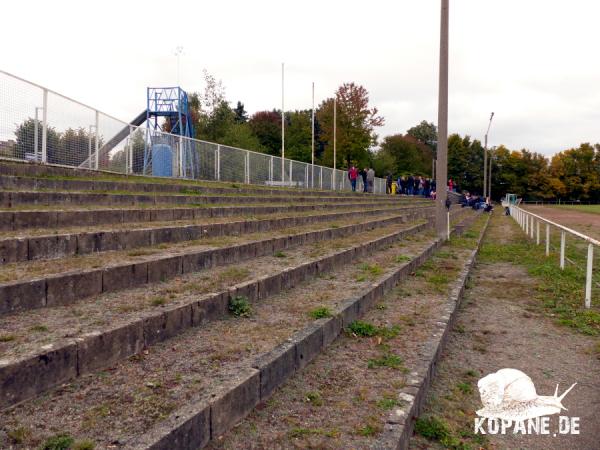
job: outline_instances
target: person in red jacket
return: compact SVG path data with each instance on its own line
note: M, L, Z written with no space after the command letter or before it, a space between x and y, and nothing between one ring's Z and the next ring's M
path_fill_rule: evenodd
M453 190L454 184L452 179L450 178L448 182L448 188L450 189L448 189L451 193Z
M352 188L352 191L355 192L356 190L356 186L358 175L358 169L353 165L348 171L348 177L350 180Z

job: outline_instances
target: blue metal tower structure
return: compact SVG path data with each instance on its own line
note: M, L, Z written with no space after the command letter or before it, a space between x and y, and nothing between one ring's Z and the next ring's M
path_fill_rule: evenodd
M172 135L178 135L182 137L193 138L194 133L188 105L188 97L186 92L178 87L147 87L147 104L146 115L147 133L144 152L144 173L159 176L173 176L174 162L178 163L175 168L176 175L186 177L195 178L197 163L197 156L193 150L192 140L186 139L177 139ZM170 134L165 134L163 127L167 123ZM159 118L165 117L164 123L159 123Z

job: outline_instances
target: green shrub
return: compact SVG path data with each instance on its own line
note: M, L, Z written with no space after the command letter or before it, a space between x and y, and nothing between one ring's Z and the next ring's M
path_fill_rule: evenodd
M331 311L326 307L320 307L315 309L310 312L310 316L314 319L318 319L331 317L332 315Z
M353 321L348 327L348 331L353 334L357 336L366 337L371 337L376 335L378 331L377 327L371 324L365 322L359 321Z
M405 262L410 261L411 258L409 256L405 255L397 255L395 258L395 262L397 263L401 263Z
M50 437L40 446L40 450L68 450L74 442L73 438L67 434L61 434Z
M251 314L251 306L248 301L248 299L244 296L237 296L230 299L229 304L229 310L232 315L236 317L249 317Z
M416 420L415 427L415 432L428 439L433 440L437 440L439 441L448 439L450 435L449 429L445 422L441 420L434 416L430 416L432 417L419 418Z

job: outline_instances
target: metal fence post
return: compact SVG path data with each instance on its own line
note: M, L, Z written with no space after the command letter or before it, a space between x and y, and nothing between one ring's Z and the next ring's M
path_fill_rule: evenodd
M531 218L531 225L530 232L532 241L534 238L534 225L535 219L532 215Z
M92 169L92 133L93 125L90 124L88 130L89 130L88 143L88 169Z
M536 239L536 244L539 245L540 245L540 221L538 220L536 224L536 230L537 234Z
M591 298L592 278L593 256L593 244L589 243L588 245L587 260L586 280L585 295L585 307L590 309L591 303Z
M183 168L183 137L179 136L180 137L176 138L178 143L178 176L179 178L183 177L184 173Z
M565 244L566 236L564 231L561 231L561 235L560 254L560 268L564 270L565 264Z
M549 224L546 224L546 256L549 256L550 252L550 228Z
M289 177L290 185L292 185L293 177L293 169L292 162L294 161L290 159L289 162Z
M322 191L323 187L323 166L320 166L320 188Z
M309 186L309 184L308 179L309 181L308 174L308 165L306 165L305 168L305 187L308 188Z
M43 91L43 103L42 126L42 147L41 151L42 155L42 162L46 164L48 160L47 155L47 110L48 96L48 92L45 88Z
M130 134L125 140L125 145L123 150L125 155L125 167L124 171L127 176L129 173L129 169L130 151L129 151L131 144L131 139ZM130 132L131 134L131 129Z
M245 160L245 182L246 184L250 184L250 177L249 172L250 170L249 166L250 152L248 151L246 151Z
M128 152L129 156L128 160L127 173L129 174L133 173L133 137L132 137L135 132L135 129L132 125L130 128L129 145Z
M221 170L220 157L220 153L221 147L222 146L218 145L217 158L217 180L220 181L221 179Z
M269 181L273 182L273 173L274 161L274 157L272 156L270 157L269 174Z
M214 155L214 178L217 182L219 179L219 160L220 146L218 143Z
M99 121L99 112L97 109L95 112L95 165L95 169L99 171L99 127L98 129Z
M332 190L336 190L336 171L334 168L332 171Z
M34 152L36 162L41 160L41 154L39 154L39 118L38 111L43 108L38 107L35 107L34 132Z
M524 212L525 222L525 232L528 238L529 236L529 218Z

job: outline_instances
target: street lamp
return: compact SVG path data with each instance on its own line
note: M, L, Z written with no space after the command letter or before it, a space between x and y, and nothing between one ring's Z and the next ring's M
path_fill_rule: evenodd
M484 165L483 169L484 174L483 193L484 199L486 199L488 195L487 192L487 148L488 134L491 126L492 120L494 116L494 112L492 112L490 116L488 127L485 135L484 152Z

